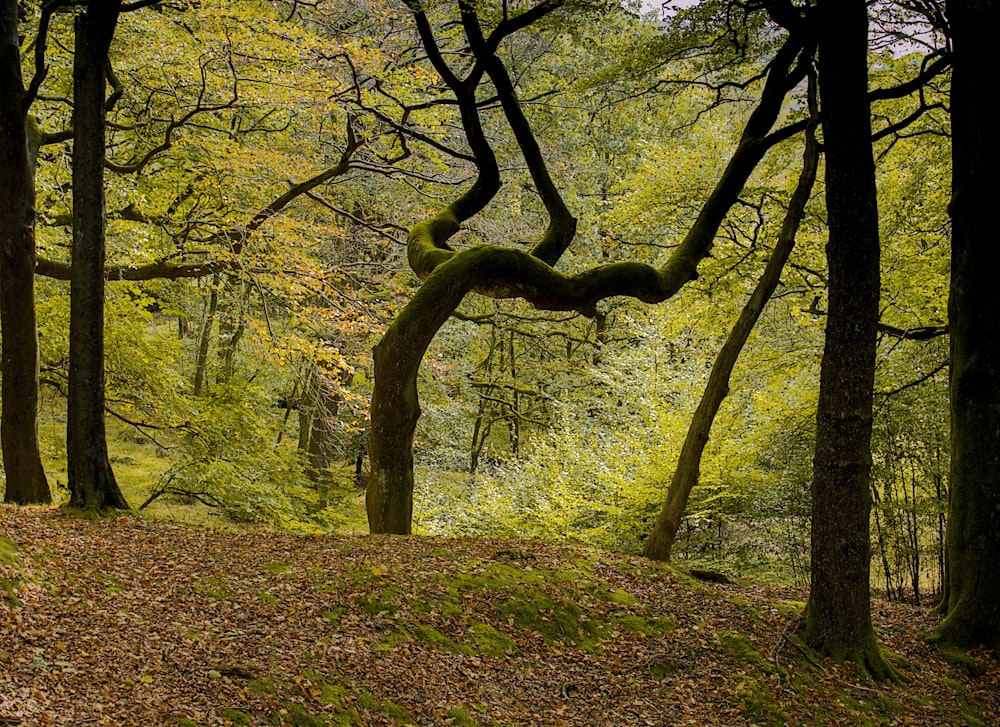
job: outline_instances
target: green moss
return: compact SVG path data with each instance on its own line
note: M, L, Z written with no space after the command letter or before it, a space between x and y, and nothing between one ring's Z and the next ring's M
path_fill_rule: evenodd
M342 618L348 611L347 607L343 606L339 606L332 608L322 608L320 611L320 616L331 626L336 627Z
M0 536L0 564L9 565L16 565L20 563L20 549L11 541Z
M556 599L530 589L525 588L516 590L500 607L501 613L517 627L539 632L547 643L562 642L592 653L600 652L600 642L608 633L607 625L602 621L588 617L576 602L567 598Z
M655 679L662 680L683 672L688 668L690 661L690 653L665 653L651 659L647 662L650 673Z
M362 689L356 695L356 704L363 709L370 710L374 710L376 707L376 701L371 693L368 690Z
M452 720L452 724L458 727L480 727L479 723L464 707L456 706L448 712L447 717Z
M303 704L295 702L286 702L282 704L281 709L278 715L273 715L279 720L274 724L290 724L296 727L327 727L328 723L326 719L312 715Z
M399 589L390 585L389 587L360 595L357 599L357 604L364 610L373 616L380 615L392 615L396 613L401 602L401 595Z
M966 651L958 647L941 642L937 644L938 650L944 660L948 663L959 668L967 675L971 677L978 677L984 675L988 667L974 658Z
M291 569L289 565L285 563L269 563L264 565L264 568L271 573L277 575L289 573Z
M479 654L499 657L520 655L521 651L514 640L499 631L489 624L481 622L475 622L470 626L468 632L474 644L475 649Z
M349 689L341 684L334 684L323 681L320 681L315 684L319 692L318 699L323 705L331 707L338 711L343 710L345 705L345 700L349 697L350 693Z
M240 710L231 708L226 708L221 711L221 715L223 718L236 725L248 725L252 724L252 716L249 714Z
M768 666L769 662L754 646L752 642L744 636L732 632L719 634L720 649L723 653L742 663L759 666L763 665Z
M432 626L417 623L411 625L409 629L414 638L437 650L460 654L469 654L473 653L473 649L467 645L457 642Z
M806 607L806 602L797 600L788 600L785 599L776 601L775 606L780 614L784 616L798 618L804 614Z
M678 624L667 618L647 617L632 615L624 615L612 617L611 622L623 630L651 637L660 637L676 629Z
M384 700L380 707L381 714L393 720L398 724L414 724L412 719L406 710L390 700Z
M270 593L265 592L258 594L258 599L263 603L268 605L272 605L278 601L278 597Z
M738 680L735 696L738 700L737 707L744 718L752 724L770 727L783 727L789 723L789 718L778 703L774 702L774 692L773 685L766 679L757 680L749 677Z
M629 607L634 606L637 602L633 596L627 592L621 589L615 589L607 594L606 598L613 603Z
M188 718L182 717L174 717L175 724L179 727L206 727L201 723L196 721Z
M273 677L268 676L258 677L247 682L247 688L250 692L258 694L270 694L275 695L279 694L282 688L281 682Z
M327 592L338 593L343 592L346 588L346 582L341 580L331 582L319 583L314 587L317 592Z
M195 586L195 590L212 598L223 600L229 598L228 588L228 584L223 578L205 578L200 580Z

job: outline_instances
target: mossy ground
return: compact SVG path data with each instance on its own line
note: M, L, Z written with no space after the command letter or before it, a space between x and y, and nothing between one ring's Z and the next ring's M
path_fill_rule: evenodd
M852 668L826 662L795 639L804 593L791 588L745 584L706 584L659 565L605 552L522 541L409 538L305 538L265 532L224 533L127 517L83 521L56 510L0 508L0 577L20 579L17 606L0 599L0 695L39 695L38 713L60 713L78 725L100 718L113 724L159 723L166 714L187 727L239 725L369 726L460 724L469 726L651 724L678 724L773 725L921 725L1000 725L1000 669L988 659L983 676L971 677L913 634L934 628L934 615L912 607L879 603L874 615L881 642L905 659L894 664L911 678L907 686L865 683Z

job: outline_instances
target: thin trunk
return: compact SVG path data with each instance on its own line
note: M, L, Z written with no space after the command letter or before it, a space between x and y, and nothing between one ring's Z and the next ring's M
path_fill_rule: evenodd
M75 27L74 81L73 232L70 318L69 391L67 409L67 450L70 505L86 509L129 508L114 477L108 455L105 424L104 328L103 324L105 235L104 164L105 154L105 74L109 49L120 11L120 0L92 0L85 13L77 16Z
M782 271L794 245L795 237L815 181L819 152L811 127L807 132L803 166L775 247L763 273L714 363L703 395L690 424L668 492L667 498L644 548L644 556L656 560L669 561L674 542L691 492L698 482L701 458L717 413L728 392L730 378L740 353L768 301L779 283Z
M10 504L51 503L51 493L42 463L38 441L39 385L39 351L34 289L35 243L35 224L34 145L29 135L19 54L18 3L13 0L0 0L0 321L2 335L2 390L0 394L0 438L6 482L4 500Z
M515 355L515 333L511 330L509 341L509 368L511 381L513 385L511 394L512 402L510 406L511 413L508 422L511 452L515 458L519 456L520 448L520 398L516 383L518 374Z
M199 341L199 345L196 358L193 385L193 394L200 397L204 392L207 375L207 365L212 333L218 308L220 280L217 272L212 278L210 293Z
M882 524L882 519L880 515L880 508L881 504L878 499L878 490L873 488L874 505L873 512L873 519L878 549L879 559L883 569L886 593L886 597L892 601L892 593L891 568L888 557L888 552L885 540L885 529Z
M907 543L910 554L909 563L909 572L915 605L921 605L920 584L920 559L919 522L917 508L917 487L918 479L916 469L911 467L910 478L910 489L908 495L910 502L906 512Z

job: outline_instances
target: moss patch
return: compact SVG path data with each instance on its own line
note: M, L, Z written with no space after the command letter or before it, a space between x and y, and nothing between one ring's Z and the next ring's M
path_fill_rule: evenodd
M252 716L249 714L240 710L231 708L226 708L221 711L221 716L235 725L252 725Z
M447 715L453 725L460 727L480 727L479 723L463 706L456 706L449 711Z
M482 622L475 622L469 628L468 633L474 645L475 650L480 654L498 657L520 655L521 651L515 641L490 625Z
M15 565L21 563L19 558L20 550L13 542L0 536L0 564L7 565Z

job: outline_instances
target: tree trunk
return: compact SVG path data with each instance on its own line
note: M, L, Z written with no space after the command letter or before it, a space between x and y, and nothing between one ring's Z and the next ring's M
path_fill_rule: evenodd
M314 380L316 385L312 392L312 419L307 451L308 457L307 473L310 479L317 484L329 484L331 478L329 470L334 458L335 444L335 424L339 411L339 400L331 395L323 380L322 374L317 370Z
M18 3L13 0L0 0L0 321L2 333L2 386L0 412L0 440L6 484L4 502L19 504L51 502L51 494L42 463L38 443L39 378L39 352L34 291L35 227L34 144L30 143L19 54Z
M669 562L673 545L685 511L690 493L699 480L701 459L715 417L729 390L729 380L740 353L768 301L779 283L782 271L794 245L796 235L815 181L819 152L811 127L807 132L803 167L795 190L792 195L778 240L762 275L714 363L704 392L688 429L666 499L643 551L644 557Z
M872 409L880 284L878 215L867 84L867 12L865 0L821 0L818 6L820 100L826 160L825 180L829 233L827 248L829 310L821 372L812 484L811 589L805 631L806 642L834 660L851 660L878 679L892 674L874 637L870 612L870 549Z
M103 178L105 147L105 73L110 45L120 10L120 0L91 0L85 13L76 17L75 32L74 81L73 231L70 318L69 389L67 412L67 447L70 505L86 509L129 508L114 477L108 455L105 426L104 321L103 312L104 294L105 220Z
M200 396L204 393L207 371L208 356L211 342L211 338L217 311L221 284L218 272L212 278L210 293L205 316L202 326L196 358L193 385L193 396Z
M419 367L427 347L441 326L454 311L477 279L471 269L484 250L473 249L435 271L418 290L407 306L399 313L374 350L375 385L371 405L371 427L369 437L369 454L371 469L366 492L366 507L370 531L374 533L410 534L412 525L413 480L413 443L415 427L420 414L417 386Z
M949 0L947 6L954 48L951 97L953 172L950 211L953 229L949 321L951 336L951 481L946 538L947 566L946 598L942 605L947 617L936 633L939 640L962 648L984 643L1000 655L1000 578L996 578L996 565L1000 560L1000 426L1000 289L994 279L995 255L1000 239L1000 220L994 208L998 192L997 171L1000 166L1000 141L997 137L990 95L983 90L991 87L995 66L994 34L1000 20L996 0Z

